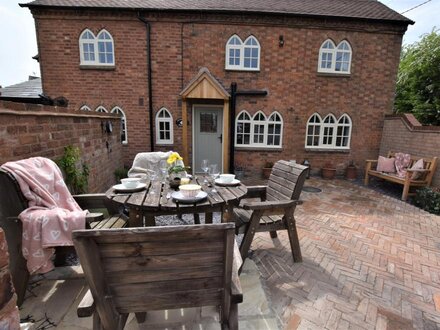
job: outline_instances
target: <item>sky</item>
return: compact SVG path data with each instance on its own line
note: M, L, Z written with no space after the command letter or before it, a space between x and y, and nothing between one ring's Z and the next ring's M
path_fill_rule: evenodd
M29 75L41 76L38 62L32 59L38 52L35 31L34 21L29 9L19 7L17 3L23 3L30 2L30 0L14 1L16 0L0 0L0 86L7 86L25 81L27 80ZM400 13L406 10L421 4L426 1L428 2L404 14L404 15L417 23L409 27L404 37L404 44L411 44L419 40L420 36L426 33L430 33L438 21L438 13L440 13L440 0L381 0L382 3Z

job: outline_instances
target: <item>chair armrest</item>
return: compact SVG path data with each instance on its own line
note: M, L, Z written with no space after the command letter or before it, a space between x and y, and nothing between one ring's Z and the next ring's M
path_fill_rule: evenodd
M234 241L234 250L233 257L232 272L231 293L232 299L232 303L241 303L243 300L243 293L241 285L239 278L239 270L242 266L243 262L238 246L236 241Z
M247 191L246 195L242 198L255 198L259 197L263 199L267 198L266 197L266 190L267 186L263 186L259 185L261 186L246 186L247 190Z
M106 204L105 203L107 198L106 198L105 194L101 193L97 194L91 194L73 195L73 197L82 209L95 209L106 208Z
M77 313L78 317L88 317L92 316L95 310L95 305L94 300L90 291L91 290L88 290L79 304L77 308Z
M286 208L291 207L295 205L301 204L303 202L296 200L286 200L284 201L266 201L258 202L260 201L254 202L245 202L243 205L243 209L248 210L268 210L273 209Z
M86 222L89 223L90 223L103 220L104 218L104 217L103 213L88 213L86 216Z
M409 168L405 170L408 172L419 172L424 173L429 172L432 170L426 169L409 169Z

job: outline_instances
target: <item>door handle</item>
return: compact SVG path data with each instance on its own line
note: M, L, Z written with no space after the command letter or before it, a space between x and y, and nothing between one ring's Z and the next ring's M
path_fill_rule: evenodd
M221 141L219 142L222 142L222 134L219 134L221 135L217 138Z

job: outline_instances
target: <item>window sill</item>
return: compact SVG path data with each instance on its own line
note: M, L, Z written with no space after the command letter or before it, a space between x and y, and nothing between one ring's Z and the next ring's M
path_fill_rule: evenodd
M336 77L345 78L349 78L351 77L351 73L346 73L328 72L317 72L317 76L328 77Z
M260 69L252 69L240 68L234 69L236 68L225 68L225 71L236 72L260 72Z
M332 153L350 153L350 149L340 149L322 148L309 148L305 147L305 151L310 152L325 153L323 152Z
M235 146L234 149L236 151L254 151L273 152L282 152L284 148L280 147L251 147Z
M96 65L80 64L80 66L79 66L81 70L104 70L111 71L115 70L115 65Z

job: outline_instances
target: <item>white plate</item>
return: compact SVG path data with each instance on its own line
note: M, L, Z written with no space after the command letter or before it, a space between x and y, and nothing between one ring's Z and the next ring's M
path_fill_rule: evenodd
M191 203L200 201L206 198L209 195L205 192L204 191L200 191L195 197L186 197L179 191L177 191L170 194L173 199L182 203Z
M113 190L114 189L119 192L134 192L142 190L145 188L146 188L146 183L138 183L138 185L134 188L127 188L122 184L118 184L114 186L113 185Z
M219 178L214 180L217 185L224 186L234 186L240 184L240 180L236 179L232 180L233 181L226 183L228 182L224 182Z

